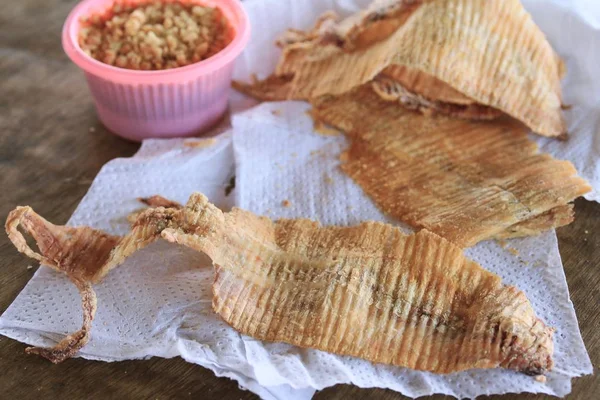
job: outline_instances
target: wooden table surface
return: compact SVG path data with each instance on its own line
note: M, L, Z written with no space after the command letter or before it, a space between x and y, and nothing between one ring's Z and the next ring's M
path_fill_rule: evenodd
M30 205L43 216L56 223L66 222L102 165L113 158L131 156L139 147L107 133L97 120L83 75L63 54L60 44L60 28L75 0L21 0L5 4L0 15L0 159L0 215L3 219L11 209L18 205ZM109 363L72 359L56 366L39 357L24 354L25 345L0 336L0 398L13 399L53 398L73 399L154 398L254 399L254 394L240 390L235 382L225 378L216 378L210 371L177 358ZM558 231L559 242L568 281L584 340L595 368L600 365L600 235L594 233L600 229L600 205L579 199L576 203L577 220L572 224ZM0 235L0 311L5 311L36 270L26 268L31 262L17 252L4 235ZM402 399L401 395L388 390L359 389L349 385L340 385L318 393L316 399L372 398L377 399ZM590 376L574 380L571 399L597 399L600 392L600 378ZM540 399L546 396L522 395L495 396L501 399L514 398Z

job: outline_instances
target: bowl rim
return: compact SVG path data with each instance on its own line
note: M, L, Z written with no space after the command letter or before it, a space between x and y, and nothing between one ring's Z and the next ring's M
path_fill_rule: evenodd
M236 59L246 46L250 37L250 23L246 12L239 0L178 0L182 2L188 2L220 7L235 32L235 37L226 47L216 54L205 60L182 67L160 70L135 70L117 67L107 64L95 59L84 52L79 45L78 40L80 25L80 18L90 13L89 9L95 5L100 5L117 2L119 0L83 0L72 9L66 19L62 31L62 47L69 58L84 71L111 81L115 81L131 83L160 83L178 81L186 81L197 78L202 75L209 74L228 65ZM232 21L233 16L237 21ZM164 2L173 2L168 0Z

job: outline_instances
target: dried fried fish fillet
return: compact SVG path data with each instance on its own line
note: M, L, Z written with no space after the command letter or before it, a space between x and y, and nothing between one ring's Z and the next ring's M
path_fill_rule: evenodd
M402 65L428 74L448 84L459 92L479 103L498 109L523 122L536 133L546 136L559 136L565 134L566 127L561 111L560 65L551 46L518 0L439 0L423 2L393 34L381 41L357 51L337 53L333 56L323 58L308 54L287 69L294 72L291 98L313 98L323 95L344 93L375 78L382 70L391 65ZM317 54L321 50L316 46L311 50Z
M363 48L386 38L400 27L424 0L375 0L364 10L359 11L341 20L335 12L329 11L320 16L311 30L305 31L294 29L289 29L281 35L276 42L279 47L284 48L300 43L309 44L313 46L321 46L325 44L334 44L345 51L351 51L359 48Z
M162 207L166 208L179 209L184 206L175 201L171 200L159 195L154 195L146 198L138 198L137 200L143 204L149 207L153 208ZM140 216L148 209L143 208L134 211L130 213L127 217L128 222L132 225L136 224Z
M83 324L81 329L69 335L52 348L31 347L26 349L27 353L39 354L54 363L59 363L71 357L89 341L91 326L97 307L96 296L91 284L97 283L112 269L123 262L129 255L160 237L160 232L169 225L169 214L164 210L152 210L152 214L142 213L132 228L131 234L123 238L106 234L101 231L86 227L55 226L38 215L29 207L18 207L9 214L5 226L8 236L18 251L57 271L66 274L79 290L82 299L83 317ZM19 228L20 226L35 239L39 253L29 247Z
M481 105L476 103L466 104L456 104L433 100L428 99L417 93L411 91L395 80L382 76L378 76L372 83L373 90L384 100L398 102L407 109L418 111L425 115L430 116L436 114L446 115L458 118L477 120L489 120L497 118L503 113L491 107Z
M363 48L386 38L401 26L421 3L421 0L387 0L373 2L367 9L350 16L342 21L338 21L338 16L332 12L325 13L317 21L313 29L307 32L289 28L277 41L277 45L282 48L282 53L274 74L261 81L254 79L249 83L234 81L232 86L238 91L263 101L293 100L307 100L306 96L292 95L292 78L298 65L307 62L313 62L326 59L347 51Z
M261 340L278 341L366 359L372 361L439 373L448 373L474 368L508 368L534 375L541 374L552 368L553 332L538 319L525 295L515 287L502 285L500 278L467 259L458 247L430 232L424 231L408 236L393 226L370 221L353 227L323 227L310 220L270 220L239 209L224 214L201 194L194 194L181 212L176 227L165 229L162 235L166 240L184 245L205 253L213 260L217 273L213 288L213 308L227 323L240 332Z
M471 246L480 241L504 235L507 229L564 205L592 189L583 179L576 176L577 172L571 163L553 159L550 155L537 153L537 146L527 138L526 131L518 122L507 119L491 122L474 122L442 117L430 118L405 110L379 98L368 84L352 92L337 97L329 96L314 101L312 115L324 122L342 130L351 140L351 144L344 156L342 169L355 180L383 211L417 228L425 228L463 247ZM571 221L570 217L552 218L555 227ZM528 226L529 234L540 233L531 227L549 227L547 223ZM520 232L526 232L522 224Z
M65 345L35 351L57 363L72 355L87 342L96 299L90 286L133 252L161 236L169 241L182 244L207 254L216 266L213 307L234 329L259 339L284 342L362 358L372 361L440 373L448 373L467 369L503 367L534 375L542 374L552 368L553 330L538 319L525 295L516 288L502 285L500 278L465 258L458 247L427 230L408 236L390 225L370 221L354 227L322 227L310 220L270 220L239 209L224 214L200 194L193 194L184 208L152 208L141 215L129 235L119 238L85 227L76 228L51 225L28 208L19 208L12 212L7 223L8 235L20 251L68 275L76 282L81 282L85 313L83 330L64 340ZM33 252L17 229L20 223L37 240L41 254Z

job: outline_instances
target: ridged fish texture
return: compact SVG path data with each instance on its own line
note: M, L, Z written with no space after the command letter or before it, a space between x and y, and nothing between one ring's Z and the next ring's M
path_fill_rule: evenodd
M591 190L590 186L578 176L571 162L557 160L546 154L538 153L536 144L527 138L526 129L519 123L508 118L494 121L478 122L441 117L429 118L380 99L368 84L351 92L338 96L327 96L313 101L312 116L345 132L351 142L349 149L343 154L342 170L355 180L384 212L417 228L425 228L463 247L471 246L482 240L536 234L544 230L572 222L572 210L566 204Z
M558 136L566 134L566 126L561 112L562 98L560 82L562 65L548 41L518 0L438 0L425 1L414 10L403 24L388 37L369 46L350 52L342 52L326 57L306 54L286 69L295 73L290 94L291 98L313 98L329 94L342 94L373 79L388 66L399 65L423 72L440 80L474 101L500 110L521 121L536 133L546 136ZM311 51L318 53L323 51L316 45Z
M205 253L211 258L216 268L216 277L213 287L213 308L227 323L240 332L261 340L280 342L363 358L371 361L439 373L448 373L475 368L508 368L534 375L540 374L552 368L553 331L537 318L526 296L517 288L503 285L499 277L466 258L458 247L433 233L424 230L409 236L391 225L375 222L367 222L351 227L323 227L315 222L301 219L273 221L239 209L224 214L203 196L195 193L190 199L179 220L183 225L163 230L162 237Z
M213 308L235 330L262 340L279 341L384 363L440 373L447 373L474 368L507 368L533 375L542 374L552 368L553 330L538 319L525 295L515 287L503 285L499 277L466 258L458 247L433 233L424 230L409 236L389 224L367 222L351 227L321 227L318 223L304 219L275 221L238 209L224 213L208 201L203 194L192 194L185 208L158 196L144 200L150 205L166 205L141 212L128 235L118 238L87 227L67 227L50 224L28 207L15 210L8 219L7 230L18 250L66 274L76 282L83 282L84 327L52 348L33 351L57 363L75 354L88 340L96 302L91 286L133 253L160 237L207 254L215 264L216 276L213 286ZM32 252L17 229L20 223L37 241L41 254Z

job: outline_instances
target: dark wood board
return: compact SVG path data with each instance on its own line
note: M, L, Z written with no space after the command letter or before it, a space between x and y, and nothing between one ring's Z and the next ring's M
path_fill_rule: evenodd
M137 144L127 142L107 133L97 120L83 74L66 58L60 46L60 32L63 21L75 2L71 0L22 0L5 3L0 18L0 215L3 219L15 205L29 205L53 222L65 223L104 163L113 158L131 156L138 148ZM56 366L38 357L24 354L25 345L0 336L0 398L13 399L55 398L72 399L143 399L192 398L215 399L252 399L257 397L239 389L235 382L225 378L216 378L211 371L186 362L179 358L107 363L73 359ZM584 340L595 367L600 366L600 234L600 205L580 200L576 202L577 219L573 224L558 231L560 247L573 302L577 312ZM27 268L32 263L17 252L2 233L0 240L0 312L5 311L36 270ZM361 389L341 384L318 393L316 399L345 399L349 398L400 399L405 397L388 390ZM572 399L593 399L600 393L600 378L590 376L574 380ZM540 399L548 396L520 395L492 396L499 399L517 398Z

